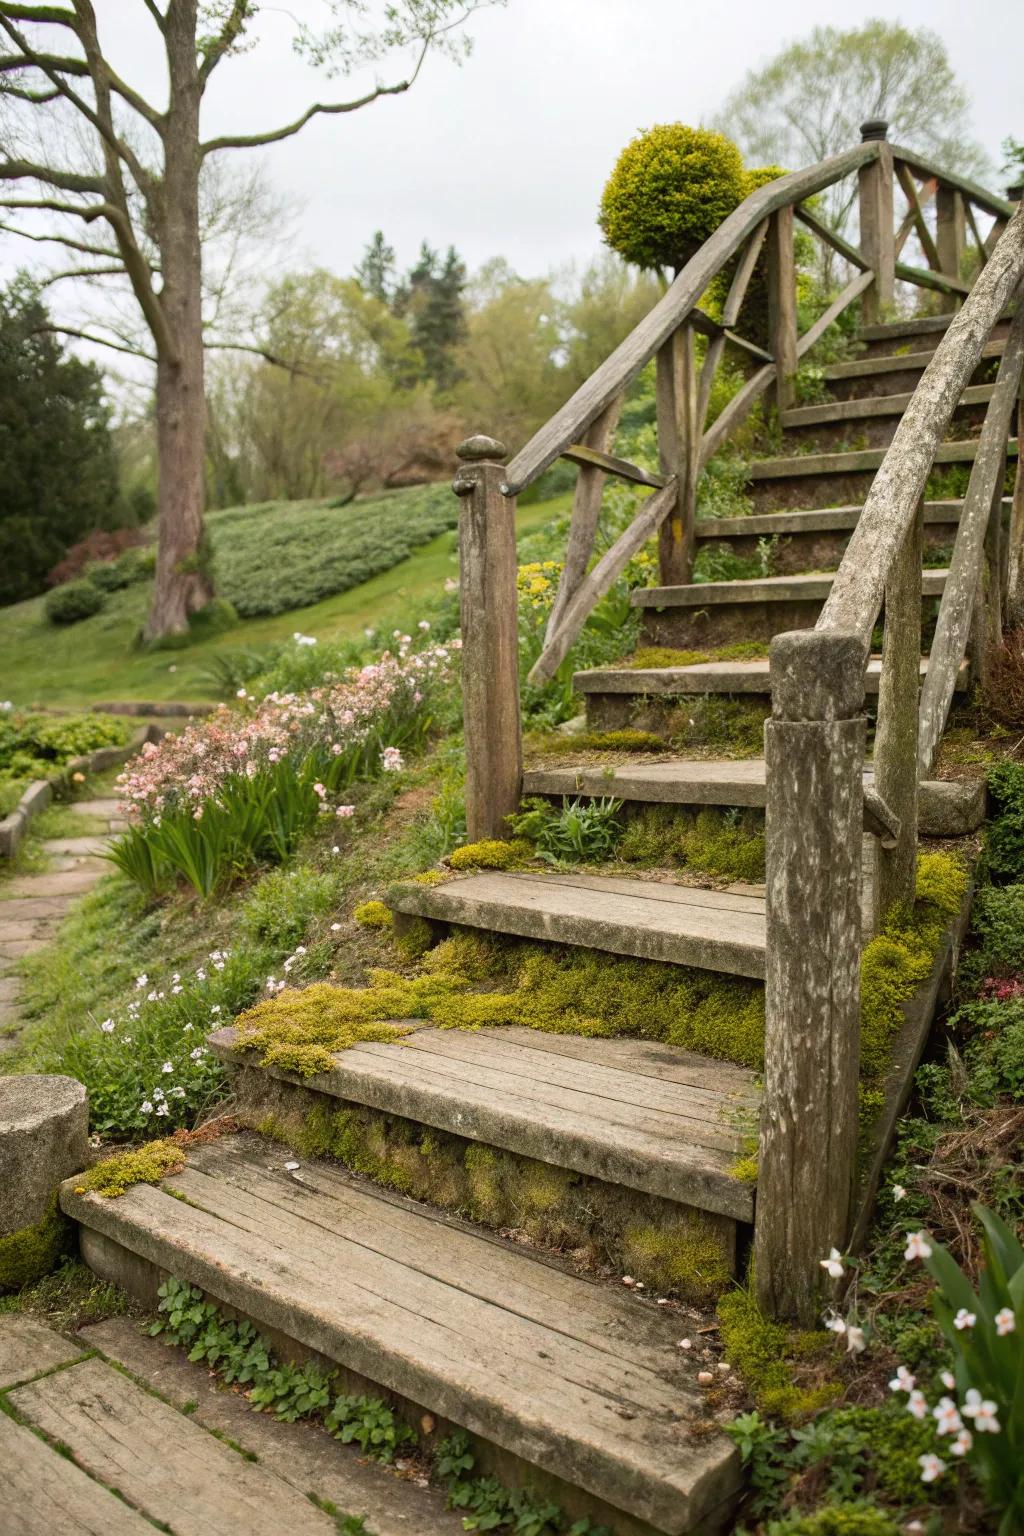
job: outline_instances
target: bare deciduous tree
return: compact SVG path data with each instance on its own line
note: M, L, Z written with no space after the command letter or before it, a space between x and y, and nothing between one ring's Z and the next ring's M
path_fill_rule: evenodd
M363 0L321 0L323 27L296 23L294 45L308 63L334 77L411 50L410 72L347 100L314 101L293 120L258 133L202 137L202 105L213 71L253 42L258 0L143 0L164 57L167 84L164 102L154 103L114 69L104 45L93 0L68 0L57 4L0 3L0 178L10 194L0 198L9 229L36 241L58 241L75 253L74 265L48 278L101 284L124 275L150 338L149 357L155 365L159 540L155 592L145 635L150 639L185 630L189 614L206 604L212 592L203 546L204 366L203 259L203 188L213 186L212 202L230 202L225 180L209 173L222 154L265 146L292 137L318 116L347 114L410 89L431 50L462 57L469 45L460 28L474 10L503 0L387 0L375 25ZM77 334L123 352L138 353L137 339L113 323L101 335L81 328ZM221 282L222 304L231 284Z

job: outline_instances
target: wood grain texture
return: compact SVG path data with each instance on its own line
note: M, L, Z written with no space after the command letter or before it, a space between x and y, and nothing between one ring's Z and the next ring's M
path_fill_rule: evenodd
M891 309L894 297L895 259L893 221L893 151L887 143L881 143L876 160L862 166L858 173L859 223L861 252L868 268L874 275L875 281L866 292L862 308L863 319L869 323L877 320Z
M893 145L892 150L894 157L905 163L919 178L935 180L939 188L945 187L957 190L985 212L1008 219L1014 213L1014 205L975 182L932 164L916 151L901 146Z
M550 639L556 630L567 603L583 578L592 555L601 508L606 475L603 469L593 464L581 465L576 484L564 562L557 593L547 623L546 638ZM586 448L602 453L609 451L621 411L623 397L617 396L588 429L585 439Z
M826 365L823 370L824 379L829 382L866 377L882 376L887 373L923 371L934 358L934 350L923 351L872 358L864 357L840 363ZM981 351L979 360L987 360L1001 355L1004 343L1000 338L985 343Z
M942 260L925 218L915 182L907 166L901 161L896 160L895 165L896 176L908 202L908 210L913 220L915 230L929 264L934 270L943 270Z
M697 419L697 383L695 369L695 333L692 325L684 324L672 334L658 351L656 362L656 405L659 460L663 477L676 479L676 500L659 526L659 565L662 581L689 581L693 568L696 479L696 462L699 451Z
M921 649L921 606L919 592L923 539L923 510L919 505L890 574L885 591L885 627L874 752L875 780L878 791L899 820L899 835L878 851L879 916L883 920L894 905L912 906L916 883L918 770L917 765L918 702Z
M11 1313L0 1316L0 1390L8 1388L40 1373L76 1360L84 1353L80 1344L67 1339L27 1314Z
M911 402L913 395L911 390L890 395L870 396L795 408L785 412L782 418L783 429L884 416L900 417ZM969 405L986 404L991 400L994 386L987 384L967 387L958 403L958 408Z
M831 589L833 577L827 574L806 574L699 583L691 585L633 589L630 600L633 606L644 608L701 608L747 602L751 603L824 600ZM939 566L922 570L919 563L916 580L919 596L937 597L943 592L948 572Z
M278 1328L302 1344L651 1523L670 1536L688 1529L739 1486L738 1457L723 1436L691 1438L686 1420L701 1404L692 1375L675 1346L677 1326L620 1291L586 1282L530 1256L377 1196L324 1164L306 1164L294 1175L280 1168L280 1150L257 1138L235 1137L198 1150L190 1166L167 1185L186 1197L187 1203L156 1187L138 1186L117 1202L61 1191L64 1204L89 1226L197 1285L266 1327Z
M797 366L796 270L794 248L794 220L792 204L774 211L769 221L767 251L770 347L776 371L776 394L778 409L783 410L792 404L795 394L794 378Z
M764 975L764 900L676 884L593 876L494 872L456 879L437 886L401 885L388 895L394 910L439 921L525 937L758 978Z
M152 1536L153 1525L39 1438L31 1429L17 1424L4 1414L0 1414L0 1527L6 1536Z
M152 1520L165 1522L177 1536L237 1536L241 1530L256 1536L279 1536L282 1531L333 1536L335 1521L309 1503L305 1496L252 1463L103 1361L94 1359L11 1392L10 1401L25 1420L68 1448L75 1460L87 1473L114 1488Z

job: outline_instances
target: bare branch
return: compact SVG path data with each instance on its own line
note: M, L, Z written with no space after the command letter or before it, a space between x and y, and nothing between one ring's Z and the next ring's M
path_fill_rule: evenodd
M287 360L258 345L227 341L209 340L204 338L204 347L209 350L233 350L258 356L268 363L285 371L292 375L314 379L320 376L304 366Z
M105 203L95 204L80 204L66 203L55 199L39 198L34 199L0 198L0 208L15 210L29 209L76 216L89 223L100 217L104 217L119 212Z
M212 72L240 35L244 24L250 12L250 0L234 0L231 11L224 24L219 35L211 43L206 50L199 71L200 86L204 89Z
M0 181L31 179L64 191L86 194L103 194L105 190L104 180L100 177L83 175L25 161L0 162Z
M74 30L75 24L75 14L61 7L41 5L20 5L3 3L0 7L0 14L12 20L64 25Z
M129 355L141 358L155 364L157 360L154 355L138 347L132 346L74 328L47 322L34 328L37 333L52 333L65 335Z
M84 77L88 75L88 69L84 60L70 56L46 54L38 56L51 68L60 72ZM22 55L14 54L0 56L0 73L38 67Z
M108 248L74 240L68 236L54 233L42 234L22 229L16 225L11 225L0 221L0 232L11 234L34 242L45 243L59 243L82 254L116 261L121 258L116 248Z
M50 274L39 280L39 288L45 288L57 282L71 278L90 278L111 275L126 276L126 270L122 264L117 266L70 269Z
M363 97L342 103L314 103L298 119L280 128L261 134L238 136L227 136L208 141L200 147L203 155L224 149L260 147L296 135L314 116L350 113L365 107L381 97L400 94L409 90L417 79L429 49L429 43L425 41L409 79L387 86L378 86Z
M166 20L165 16L160 12L154 0L142 0L161 32L165 31Z

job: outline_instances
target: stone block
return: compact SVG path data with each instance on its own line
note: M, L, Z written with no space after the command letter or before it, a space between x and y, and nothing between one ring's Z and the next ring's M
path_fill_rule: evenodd
M919 786L918 813L919 829L922 835L936 838L965 836L977 830L984 820L986 808L986 787L984 779L946 781L923 781Z
M84 1085L69 1076L27 1075L0 1077L0 1239L41 1223L51 1208L56 1188L62 1180L89 1164L87 1097Z

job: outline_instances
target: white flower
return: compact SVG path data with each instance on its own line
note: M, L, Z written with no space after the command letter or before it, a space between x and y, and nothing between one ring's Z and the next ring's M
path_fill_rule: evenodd
M153 1098L158 1101L163 1099L165 1096L164 1091L158 1087L153 1090Z
M395 747L385 747L381 753L381 765L384 772L400 772L404 766L404 761L401 751Z
M144 1100L140 1106L140 1113L144 1115L152 1114L153 1110L153 1103L148 1100Z
M997 1405L994 1401L983 1399L980 1392L975 1388L969 1388L966 1394L962 1410L964 1417L973 1419L976 1432L999 1433L1000 1427L997 1417Z
M942 1383L949 1391L953 1391L956 1385L955 1378L951 1372L945 1370L940 1373L940 1379Z
M936 1422L936 1431L939 1436L956 1434L964 1427L956 1404L948 1397L943 1397L932 1411L932 1415Z
M836 1315L832 1315L825 1318L824 1323L825 1329L839 1335L844 1335L847 1330L847 1325L843 1318Z
M862 1352L866 1349L866 1340L864 1331L860 1326L850 1325L847 1330L847 1352L856 1354Z
M331 850L333 855L339 855L341 851L339 845L334 845Z
M174 1086L169 1091L169 1097L172 1096L179 1098L185 1098L185 1089L180 1086Z
M898 1202L904 1199L907 1192L905 1187L899 1184L892 1185L892 1195L894 1200Z
M342 925L338 922L335 922L330 925L330 930L333 932L337 932L341 930Z
M903 1391L912 1392L916 1383L916 1377L902 1364L897 1367L896 1377L889 1381L889 1389L894 1392Z
M200 1047L195 1047L189 1054L191 1060L196 1061L201 1060L204 1056L206 1054L204 1049Z
M355 815L355 805L339 805L336 809L336 816L340 818L349 818Z
M114 1020L109 1018L101 1023L100 1027L103 1032L108 1033L112 1033L115 1028Z
M907 1261L918 1259L925 1259L931 1256L932 1252L927 1233L923 1231L908 1234L904 1256Z
M186 1023L183 1027L183 1033L192 1032L194 1029L194 1025L191 1023Z
M183 992L183 987L179 984L175 984L171 990L172 995L177 995Z
M174 1071L173 1065L170 1061L165 1061L161 1069L163 1074L170 1074Z
M922 1482L929 1483L934 1482L942 1476L946 1469L946 1464L935 1454L919 1455L918 1462L922 1469L921 1476Z
M135 985L136 989L140 990L148 984L148 975L144 973L136 978Z
M916 1389L909 1393L907 1404L908 1411L917 1419L923 1421L928 1415L928 1405L924 1393Z
M219 1014L222 1010L220 1005L212 1005L210 1010L211 1014L215 1015Z
M960 1308L953 1319L954 1327L961 1331L974 1328L977 1320L976 1315L965 1308Z
M830 1251L828 1257L819 1261L821 1267L825 1269L829 1276L834 1279L840 1279L844 1273L844 1266L840 1252L834 1246Z
M950 1453L958 1457L963 1457L970 1451L973 1445L973 1437L970 1431L965 1427L960 1429L955 1439L948 1448Z
M418 623L418 628L425 633L431 628L429 621L421 620Z
M157 1106L156 1111L156 1116L165 1116L170 1112L166 1103L162 1103Z
M207 973L204 968L201 967L196 970L196 979L202 982L206 980Z
M1015 1312L1006 1306L996 1313L994 1319L998 1336L1004 1336L1014 1332L1016 1328Z
M247 690L243 687L236 690L236 697L239 699L244 699L248 697Z

